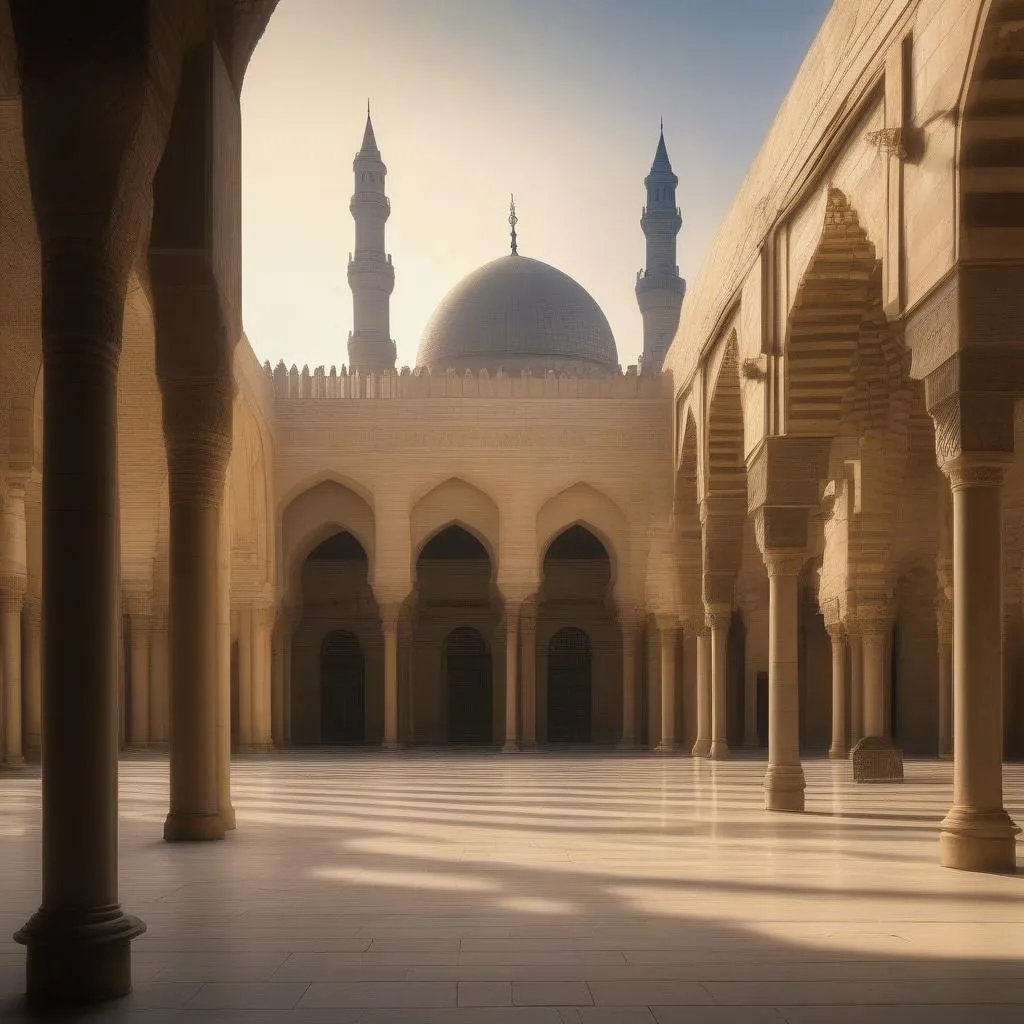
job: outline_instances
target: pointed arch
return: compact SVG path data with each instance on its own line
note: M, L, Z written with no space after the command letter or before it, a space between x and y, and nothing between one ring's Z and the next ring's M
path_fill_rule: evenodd
M375 523L373 510L360 495L332 479L324 479L293 497L282 513L282 553L283 581L289 594L298 595L301 591L301 570L306 559L315 548L334 534L348 532L357 540L366 553L371 575L375 561Z
M801 281L789 317L785 341L786 370L785 433L800 436L834 436L839 429L868 297L869 284L876 265L875 250L844 193L834 188L828 188L822 234Z
M538 511L537 522L538 557L537 564L538 578L542 578L544 557L553 540L572 526L581 526L591 532L604 546L611 564L611 579L613 586L622 576L628 559L629 545L629 522L619 506L606 495L588 483L578 482L560 491L546 500Z
M413 570L424 545L432 538L450 526L458 526L476 538L488 552L493 572L497 571L500 535L498 506L492 497L480 488L460 477L453 476L433 486L414 502L409 517Z

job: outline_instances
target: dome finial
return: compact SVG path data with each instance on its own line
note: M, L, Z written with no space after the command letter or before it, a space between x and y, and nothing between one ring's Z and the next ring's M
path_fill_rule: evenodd
M514 194L511 194L510 203L510 213L508 221L511 227L511 255L518 255L516 226L518 219L515 208L514 198Z

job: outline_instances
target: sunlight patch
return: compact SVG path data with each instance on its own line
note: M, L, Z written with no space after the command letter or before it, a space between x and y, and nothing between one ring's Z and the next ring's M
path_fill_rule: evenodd
M483 879L438 873L376 870L354 867L323 867L310 870L311 877L329 880L351 882L360 885L428 890L480 892L494 891L498 888L496 884Z

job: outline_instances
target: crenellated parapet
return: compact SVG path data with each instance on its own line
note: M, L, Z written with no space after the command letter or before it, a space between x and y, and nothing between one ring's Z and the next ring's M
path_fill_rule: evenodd
M424 368L403 367L400 373L388 371L379 373L320 366L311 371L307 365L300 371L294 363L289 370L281 360L273 370L268 360L262 368L271 383L277 400L416 399L451 397L488 398L668 398L671 393L670 378L661 375L639 376L634 365L624 372L588 376L548 373L534 374L528 370L512 374L498 370L492 373L485 369L477 371L434 373Z

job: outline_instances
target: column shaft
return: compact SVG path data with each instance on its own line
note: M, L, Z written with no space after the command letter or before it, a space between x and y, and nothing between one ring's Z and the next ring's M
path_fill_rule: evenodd
M506 636L505 713L505 732L503 748L504 752L514 752L519 750L518 739L518 669L519 623L520 609L518 605L506 602L505 616Z
M712 759L727 759L729 752L727 737L727 667L729 629L731 622L731 611L716 608L709 616L711 631L712 722L711 733L711 744L708 756Z
M660 639L661 699L661 737L657 750L664 753L675 751L676 746L675 729L676 689L676 643L678 624L674 618L665 617L658 622Z
M129 624L130 644L129 682L130 688L129 705L130 715L128 740L134 746L148 746L150 741L150 616L132 613Z
M218 812L226 830L234 830L238 823L231 795L232 715L232 690L231 681L232 659L231 600L231 549L230 526L225 486L225 497L222 501L219 516L219 544L217 566L217 615L216 628L217 662L217 763Z
M1015 837L1018 830L1004 810L1002 786L1002 500L1002 467L957 460L952 466L944 467L951 480L953 495L953 657L954 779L953 806L941 825L940 856L943 866L979 871L1013 871L1015 867Z
M847 691L846 668L846 646L845 635L839 627L831 627L830 634L832 654L832 738L828 756L832 759L845 759L849 752L847 734Z
M272 646L272 739L275 746L285 746L284 709L284 668L285 664L284 651L285 624L282 617L279 621L273 635Z
M887 733L885 726L885 633L877 628L862 627L861 639L863 656L862 666L863 678L863 729L865 737L885 737Z
M798 576L803 560L802 554L766 554L765 559L768 564L770 593L769 684L769 736L768 767L765 779L765 805L767 810L800 811L804 809L805 780L800 760L799 737L798 664Z
M522 688L522 745L532 747L536 744L536 618L532 615L524 614L521 621L521 666Z
M0 594L0 646L3 652L3 686L4 690L3 709L3 760L9 764L20 764L24 762L22 708L21 647L21 613L22 597L20 593Z
M25 754L31 761L38 761L41 753L42 714L41 638L41 607L39 598L30 596L25 599L24 634L24 682Z
M860 634L851 634L849 638L850 656L850 737L851 749L864 737L864 720L863 709L864 705L863 668L863 648Z
M382 612L382 624L384 639L384 726L383 747L393 749L399 747L398 723L399 719L398 698L398 608L384 608Z
M953 649L952 638L940 632L938 648L938 753L940 758L949 759L953 754Z
M253 711L253 662L254 646L253 611L250 606L242 606L238 614L238 679L237 683L238 733L237 737L239 749L249 752L254 746Z
M254 747L261 752L268 752L272 747L271 697L271 610L263 605L253 610L253 685L252 694L253 740Z
M204 492L195 487L190 473L176 471L175 460L170 458L170 569L169 628L171 698L170 779L170 807L163 834L168 841L186 841L224 838L225 825L219 813L218 746L218 570L222 479Z
M697 702L697 735L692 751L693 756L706 757L710 754L712 725L712 657L710 632L705 629L697 634L697 657L696 662L697 684L696 688Z
M637 690L637 629L635 621L628 617L622 617L622 725L620 747L631 748L636 745Z
M153 617L150 635L150 694L149 719L150 744L162 748L167 746L169 738L168 648L166 611L156 611Z

